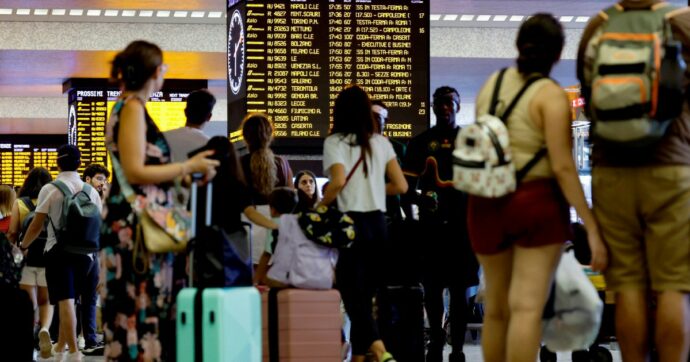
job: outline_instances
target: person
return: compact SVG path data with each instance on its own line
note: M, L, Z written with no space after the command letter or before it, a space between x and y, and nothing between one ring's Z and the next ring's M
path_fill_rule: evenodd
M284 214L291 214L299 208L299 203L303 201L299 199L297 192L293 189L285 187L278 187L273 190L269 196L269 204L272 220L280 227L280 216ZM274 252L278 238L277 237L278 230L274 230L273 232L269 233L269 237L266 242L265 248L260 260L255 276L255 284L266 285L270 287L286 287L287 285L268 279L267 274L270 267L269 262Z
M34 322L39 328L38 334L40 354L41 358L50 358L52 345L49 330L53 316L53 306L49 303L46 275L46 263L44 252L47 236L47 231L45 227L41 230L39 238L31 244L26 260L26 264L22 271L22 277L20 281L20 288L27 292L32 302L35 313ZM18 243L20 233L25 232L22 227L32 207L27 202L33 204L33 209L37 204L38 195L42 187L52 181L52 176L46 168L36 167L29 171L20 189L19 194L12 207L12 217L8 235L8 239L14 243Z
M525 176L514 193L495 199L470 196L468 214L469 232L473 247L483 268L486 285L482 348L485 361L533 361L537 359L542 330L542 316L556 268L565 242L571 238L569 205L573 206L585 224L593 257L592 266L593 270L602 270L606 264L606 250L600 237L597 223L586 202L572 155L572 141L569 103L564 90L548 77L554 64L559 60L564 42L564 33L559 21L550 14L539 13L530 17L520 27L516 42L518 51L517 66L506 69L498 94L497 114L501 115L530 77L540 77L525 92L506 121L510 139L510 145L516 169L520 169L545 146L547 153ZM476 105L477 116L488 112L498 75L497 71L486 82L478 94Z
M385 197L406 192L408 187L392 146L386 138L376 133L369 96L360 86L353 85L340 92L335 101L331 133L324 142L324 173L330 180L321 204L328 205L337 200L339 210L347 213L355 222L357 234L351 248L341 250L336 269L337 284L351 322L351 339L354 362L362 362L369 350L378 362L394 362L394 358L386 349L379 335L377 325L372 315L372 299L381 283L381 273L379 265L386 256L382 249L387 237L386 223L384 214L386 210ZM351 172L351 178L346 183L346 175Z
M650 357L650 338L654 340L661 361L687 361L690 338L690 314L687 295L690 290L690 251L687 247L690 227L690 93L687 88L690 77L690 68L686 68L682 81L685 86L685 100L681 115L672 121L662 139L650 148L643 148L638 151L607 146L594 140L592 155L592 196L595 215L601 224L602 234L610 253L610 264L605 273L607 288L615 292L616 314L616 334L624 361L643 361ZM585 29L578 49L577 74L582 84L586 104L590 104L591 88L585 75L592 70L592 60L587 51L588 45L605 23L604 12L593 17ZM685 7L666 14L674 39L682 43L682 55L686 63L690 65L690 10ZM618 3L625 9L644 11L653 7L663 6L661 1L649 0L623 0ZM656 297L656 309L651 308L651 295Z
M467 199L465 194L454 189L452 181L453 152L455 139L460 129L455 119L460 109L460 96L457 90L449 86L442 86L435 90L432 101L433 111L436 117L436 125L411 139L403 163L403 170L411 188L401 201L405 215L414 215L412 204L418 205L418 223L410 223L409 227L419 240L423 240L421 277L424 290L424 302L430 330L430 340L426 358L427 362L442 362L446 337L442 319L444 314L443 292L446 287L450 292L449 314L451 329L452 352L450 356L450 362L465 361L463 349L469 312L466 297L467 288L478 284L478 265L469 243L466 221L466 211Z
M9 230L11 219L11 209L16 197L16 194L14 188L8 185L0 185L0 233L7 233Z
M385 136L385 127L388 120L389 109L384 102L375 99L372 103L372 111L375 119L376 133L378 133ZM386 214L389 225L398 224L404 219L402 212L399 194L386 197ZM406 152L406 145L400 141L387 137L393 146L398 161L400 164ZM391 231L389 227L389 236Z
M308 170L302 170L296 173L294 180L294 187L297 191L299 199L299 204L297 208L300 210L313 209L321 200L321 195L317 183L316 175L312 172Z
M186 122L184 127L171 130L164 132L163 134L170 146L173 161L177 162L187 160L189 152L198 148L208 143L209 137L202 131L207 122L211 119L213 109L216 103L216 99L207 89L200 89L189 93L186 103L186 107L184 112L186 117Z
M293 174L287 159L275 155L270 147L273 140L273 127L267 115L259 113L253 113L246 115L242 123L242 134L250 153L243 155L240 159L242 169L246 179L246 183L249 187L251 199L258 211L270 219L270 212L268 204L268 197L273 189L280 186L293 187ZM267 238L266 229L254 227L252 231L252 258L255 265L259 263Z
M174 305L173 280L185 280L184 276L173 276L174 265L185 260L183 256L170 253L146 254L134 260L135 217L129 203L124 200L121 179L114 177L106 204L107 210L101 235L102 255L108 268L104 273L108 279L101 290L105 344L104 356L107 360L136 361L144 358L144 350L155 360L170 360L174 358ZM114 160L118 160L123 174L134 193L146 197L148 201L166 205L172 205L171 187L174 179L187 177L193 173L201 173L207 181L214 176L218 161L209 159L214 151L204 151L185 161L171 163L169 145L147 112L145 106L148 95L161 89L167 68L163 61L163 53L157 45L144 41L134 41L116 55L112 63L111 77L120 84L123 90L114 107L106 129L106 144Z
M77 306L77 335L81 331L83 338L84 346L81 350L84 355L102 355L104 347L103 339L96 335L96 312L98 296L97 291L100 287L98 284L94 290L85 290ZM108 178L110 177L110 171L101 164L93 163L87 166L83 171L82 180L95 188L101 198L103 198L107 189ZM95 272L100 275L100 261L96 255Z
M85 168L83 172L83 181L88 183L98 191L100 197L104 197L104 193L107 189L108 180L110 176L110 172L107 168L100 164L92 163Z
M98 274L94 270L95 258L93 254L79 254L66 251L59 245L55 232L64 226L62 218L64 196L58 187L51 182L42 187L39 193L34 217L23 238L20 242L20 248L27 253L32 244L39 236L48 221L48 235L45 246L46 274L48 293L51 304L58 304L59 314L59 335L57 343L53 345L50 354L60 357L65 351L65 345L68 349L67 361L82 361L82 355L78 348L76 330L75 299L85 294L85 291L95 289L98 282ZM65 184L73 194L84 189L84 183L79 176L77 170L81 163L81 153L75 145L64 145L57 149L57 165L60 171L55 181ZM88 188L88 195L91 201L100 209L102 205L96 189ZM46 341L41 341L41 355L49 355L43 345ZM41 330L39 338L45 338L47 331Z

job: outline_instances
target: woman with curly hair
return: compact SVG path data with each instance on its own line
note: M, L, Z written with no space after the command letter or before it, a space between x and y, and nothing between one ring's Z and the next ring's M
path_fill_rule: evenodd
M241 157L240 161L253 204L265 217L270 218L270 212L268 204L268 197L275 187L283 186L292 187L293 173L287 160L274 154L270 147L273 140L273 126L267 115L260 113L249 113L242 122L242 134L247 146L249 153ZM253 257L254 264L258 264L267 238L266 229L261 227L252 227Z

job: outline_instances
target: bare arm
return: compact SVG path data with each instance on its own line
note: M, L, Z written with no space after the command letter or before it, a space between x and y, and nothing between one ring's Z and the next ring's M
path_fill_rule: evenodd
M36 212L32 221L27 230L26 234L21 242L21 247L26 250L40 234L43 228L44 223L47 217L47 213L42 213Z
M19 210L18 205L19 199L16 199L12 207L11 212L11 216L9 229L7 234L8 240L12 243L16 243L18 235L20 223L19 216Z
M346 176L344 166L343 164L336 163L331 166L329 170L330 172L330 178L328 186L321 202L321 204L325 205L329 205L334 202L345 184Z
M535 97L530 107L530 114L535 113L533 118L543 125L547 148L553 172L562 191L569 204L573 206L584 222L592 252L592 267L596 270L602 270L606 267L607 261L606 249L600 236L597 222L585 199L572 154L572 137L570 119L570 113L566 93L555 84L551 83L542 88Z
M248 219L255 224L264 227L268 229L278 229L278 225L274 222L266 217L262 214L253 206L247 206L243 212Z
M146 126L144 106L136 97L124 105L120 115L120 123L118 137L118 147L122 168L128 181L133 184L156 184L173 180L177 177L196 172L213 173L213 167L219 165L218 161L206 159L214 152L210 151L201 152L185 162L162 165L145 165L147 143L146 138Z
M408 188L408 184L397 160L393 157L386 165L386 174L388 177L389 181L386 185L386 195L394 195L403 194L407 192Z

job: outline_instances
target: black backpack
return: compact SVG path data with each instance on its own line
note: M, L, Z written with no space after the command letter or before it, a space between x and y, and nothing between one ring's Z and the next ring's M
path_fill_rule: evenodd
M39 267L45 267L44 251L47 238L47 229L45 223L39 235L30 246L26 262L28 266ZM34 219L36 206L32 201L30 197L25 196L20 198L29 211L22 222L18 240L23 240L29 226Z
M63 251L79 254L89 254L99 251L100 228L102 223L100 211L98 207L91 199L89 194L92 187L84 182L82 190L74 194L70 190L67 185L60 181L54 181L51 184L60 190L64 197L61 216L60 229L56 228L52 220L49 221L55 232L58 245Z

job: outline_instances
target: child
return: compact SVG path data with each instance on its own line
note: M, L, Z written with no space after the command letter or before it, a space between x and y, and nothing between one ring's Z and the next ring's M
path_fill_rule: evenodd
M269 204L271 216L276 224L280 225L280 216L283 214L289 214L293 213L298 203L298 197L295 190L287 187L278 187L273 190L269 196ZM275 245L278 239L278 230L273 230L273 232L268 233L264 251L260 259L254 278L254 284L267 285L273 287L285 287L285 284L274 281L268 280L267 276L267 272L269 268L269 263L275 249Z

